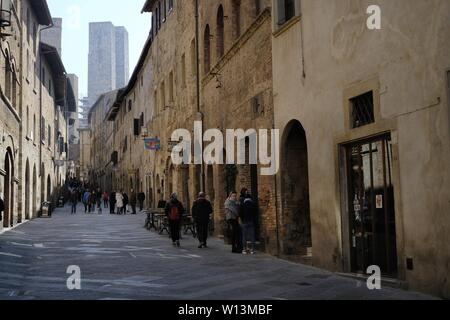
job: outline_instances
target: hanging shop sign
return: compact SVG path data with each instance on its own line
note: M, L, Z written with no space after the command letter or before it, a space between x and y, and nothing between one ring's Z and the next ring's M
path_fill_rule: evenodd
M155 138L146 138L148 139L144 139L145 150L158 151L161 149L161 144L159 139Z

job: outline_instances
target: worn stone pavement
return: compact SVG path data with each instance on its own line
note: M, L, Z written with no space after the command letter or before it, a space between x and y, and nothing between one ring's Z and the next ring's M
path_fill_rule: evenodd
M152 300L271 300L336 299L431 299L429 296L386 287L377 291L369 291L364 282L342 277L314 268L285 261L263 254L248 256L232 254L230 248L219 240L211 239L209 249L198 249L196 240L189 236L184 236L181 248L174 248L166 235L158 235L143 228L145 216L141 214L120 216L106 214L100 215L79 213L71 217L67 207L56 211L51 219L37 219L21 225L0 235L0 300L26 300L30 299L47 300L147 299ZM78 265L81 269L81 290L68 290L66 283L69 276L66 272L69 265Z

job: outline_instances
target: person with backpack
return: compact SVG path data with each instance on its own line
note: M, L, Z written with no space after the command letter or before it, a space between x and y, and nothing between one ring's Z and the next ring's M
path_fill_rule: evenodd
M174 246L180 247L181 229L181 224L182 218L184 214L184 208L181 202L177 198L177 194L173 193L170 198L170 200L167 204L165 209L165 213L168 219L171 237Z
M213 211L211 203L207 200L204 192L200 192L197 199L194 203L192 209L192 213L197 229L198 239L200 243L198 249L207 248L207 242L209 227L209 225Z

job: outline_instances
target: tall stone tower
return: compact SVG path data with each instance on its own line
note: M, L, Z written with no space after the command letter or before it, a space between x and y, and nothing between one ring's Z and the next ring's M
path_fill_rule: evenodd
M129 75L129 56L128 33L124 27L116 27L110 22L95 22L90 24L89 37L89 57L88 86L88 104L90 108L103 93L112 91L119 87L123 87L127 84Z
M115 27L116 45L116 88L118 89L123 87L127 85L129 78L129 38L127 30L123 27Z

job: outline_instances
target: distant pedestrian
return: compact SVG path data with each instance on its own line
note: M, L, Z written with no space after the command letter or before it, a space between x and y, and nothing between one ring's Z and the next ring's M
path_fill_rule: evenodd
M90 212L90 195L91 197L89 190L86 190L83 195L82 201L85 208L85 213L88 214L86 213Z
M77 209L78 199L79 198L78 193L76 190L72 190L70 197L71 209L71 214L75 214L77 213Z
M255 228L257 219L258 209L256 204L252 198L250 194L246 194L245 198L241 204L240 202L240 214L241 226L242 234L243 254L255 254ZM250 241L250 246L248 245L248 241Z
M132 214L135 215L136 215L137 196L133 189L131 189L130 198L130 205L132 210Z
M144 192L140 192L138 195L138 199L140 211L143 211L144 204L146 197Z
M225 209L226 219L229 227L232 245L232 253L242 253L241 235L239 223L238 219L239 217L239 203L237 199L237 192L232 192L228 198L225 203Z
M122 214L124 203L124 199L122 191L116 193L116 200L117 214L120 215Z
M106 209L108 208L109 200L109 196L108 192L105 191L103 194L103 200L104 208Z
M209 225L213 211L211 203L206 199L206 194L202 192L198 195L198 199L194 203L192 209L192 214L196 225L199 243L199 249L203 248L207 248L207 241L209 229Z
M116 197L116 193L115 192L111 192L109 195L109 204L110 214L115 214Z
M96 205L97 201L97 194L94 190L93 192L92 190L89 203L89 213L94 212L95 210Z
M170 232L172 241L174 246L180 247L181 229L181 221L185 211L183 206L181 202L177 198L177 193L172 193L170 200L167 204L165 209L165 213L169 221Z
M128 209L129 202L129 198L127 193L123 193L123 214L127 214L129 210Z

